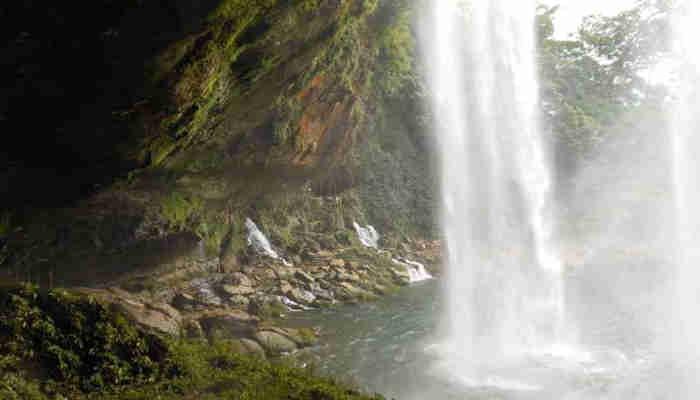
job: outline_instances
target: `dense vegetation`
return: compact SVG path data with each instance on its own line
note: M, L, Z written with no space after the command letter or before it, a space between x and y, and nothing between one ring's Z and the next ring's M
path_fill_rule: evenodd
M150 399L154 398L169 399L197 398L204 399L240 399L357 400L382 398L364 395L344 384L314 375L310 368L298 368L288 361L266 361L241 355L235 343L222 340L213 343L163 337L137 330L119 310L109 309L93 298L77 295L61 289L41 293L36 286L22 285L0 289L0 399Z
M554 21L558 7L539 6L538 11L538 31L540 76L542 95L542 111L546 125L552 132L552 143L556 151L557 170L564 178L571 177L582 162L595 157L608 143L620 139L619 135L633 133L649 123L649 113L653 113L659 127L663 120L661 109L668 93L664 86L645 78L645 74L669 51L669 16L670 7L667 2L651 1L640 1L635 7L613 16L594 15L587 17L574 35L566 39L555 39ZM622 129L615 129L622 119L629 121L644 115L644 123Z

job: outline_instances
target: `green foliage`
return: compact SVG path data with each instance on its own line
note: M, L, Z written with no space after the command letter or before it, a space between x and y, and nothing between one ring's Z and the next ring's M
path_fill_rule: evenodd
M379 41L380 45L379 50L379 75L377 81L379 88L385 95L392 96L396 96L406 84L411 83L416 81L416 66L415 53L416 41L410 26L411 14L406 10L402 10L392 25L388 26L383 32Z
M216 20L220 19L227 20L237 20L251 13L256 13L262 11L267 8L274 6L278 0L225 0L220 2L220 4L209 16L209 20Z
M101 391L126 385L154 382L161 375L161 367L158 363L164 360L164 343L157 337L140 332L126 321L124 317L109 310L92 298L73 295L63 290L54 290L41 294L36 286L24 285L0 290L0 353L5 354L0 365L0 374L18 378L17 374L26 363L38 366L49 374L49 382L64 391Z
M424 114L421 104L421 100L414 91L412 96L407 95L402 99L392 102L388 102L386 110L377 109L376 124L369 132L366 141L359 146L360 183L358 187L359 195L367 220L381 232L393 232L431 238L439 231L437 224L437 212L438 181L429 149L425 147L428 138L424 137L425 128L421 124L420 120Z
M161 212L163 217L167 220L170 225L176 229L181 230L185 228L193 215L200 213L203 208L203 201L198 197L191 195L187 195L177 191L173 191L162 198L161 205Z
M317 10L319 6L319 0L302 0L301 3L301 7L304 11L308 12L312 12Z
M199 342L181 342L173 343L173 363L182 368L182 377L170 381L165 385L155 385L125 391L119 398L134 399L149 399L156 395L172 398L184 398L181 394L194 393L202 393L205 399L236 399L259 400L289 399L306 400L324 399L329 400L381 400L382 396L367 396L331 378L324 378L314 375L308 370L298 368L285 361L266 362L259 359L241 355L237 343L230 341L220 341L212 345Z
M341 230L343 231L339 231L335 232L335 237L336 241L342 245L347 246L351 245L353 240L352 240L355 235L352 231L346 230Z
M227 225L214 216L209 216L208 218L204 218L200 221L195 233L200 239L204 240L206 254L210 256L218 256L221 250L221 246L225 236L229 229Z
M641 78L640 72L657 62L667 52L668 8L660 2L640 1L635 7L610 17L600 15L587 17L575 36L567 40L555 40L553 23L558 7L538 7L538 26L540 77L543 103L544 120L554 133L553 142L556 149L559 170L570 174L581 161L594 156L602 145L610 140L613 124L623 115L650 104L661 104L666 91Z
M298 368L284 361L269 362L241 355L237 341L223 340L211 344L201 341L167 340L139 331L121 315L106 308L91 298L74 295L60 289L41 294L35 286L26 285L1 289L0 294L0 398L38 400L61 399L184 399L188 398L270 400L274 399L381 400L382 396L367 396L331 378L315 376L310 370ZM302 336L312 341L313 333L301 331ZM39 371L49 374L44 377Z

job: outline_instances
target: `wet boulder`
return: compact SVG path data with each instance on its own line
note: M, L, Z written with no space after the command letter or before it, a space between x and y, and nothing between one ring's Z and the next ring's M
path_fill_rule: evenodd
M230 297L237 296L244 296L254 294L256 290L249 286L235 285L222 285L218 287L218 290L224 293Z
M263 358L265 357L265 351L261 345L257 342L251 339L245 338L241 338L239 339L235 339L233 342L242 354L249 355L256 357Z
M82 288L74 290L81 294L92 296L112 309L125 315L137 325L144 329L174 335L179 334L180 327L182 323L182 317L178 310L168 304L155 302L151 303L142 300L129 294L125 291L114 288L106 289L93 289Z
M309 284L313 283L315 280L315 278L309 274L301 270L297 270L294 274L294 277L300 281Z
M397 267L391 269L392 274L395 281L399 284L404 285L408 285L411 280L409 272L405 266L397 265Z
M211 338L240 338L251 337L256 330L260 320L242 311L228 310L226 311L219 311L206 313L199 317L199 321L207 337Z
M255 332L255 340L270 354L276 354L289 353L295 351L298 347L294 341L282 334L273 331L265 330Z

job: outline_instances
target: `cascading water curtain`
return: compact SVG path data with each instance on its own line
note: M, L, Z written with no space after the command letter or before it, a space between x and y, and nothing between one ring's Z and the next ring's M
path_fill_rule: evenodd
M469 2L435 0L424 43L437 140L441 157L443 212L443 224L449 258L447 292L449 353L471 364L475 360L520 354L553 344L561 339L564 319L564 301L562 267L552 239L553 225L548 209L551 205L551 172L537 121L538 93L534 21L536 6L535 1L480 0Z
M674 185L677 222L677 267L676 284L674 288L675 301L672 306L675 322L670 340L673 359L677 362L683 378L681 400L696 399L700 392L700 322L698 318L700 311L700 136L700 50L697 41L700 36L700 5L695 1L686 1L681 8L673 24L673 41L678 59L679 82L676 86L678 91L678 98L672 113L671 131L673 136Z

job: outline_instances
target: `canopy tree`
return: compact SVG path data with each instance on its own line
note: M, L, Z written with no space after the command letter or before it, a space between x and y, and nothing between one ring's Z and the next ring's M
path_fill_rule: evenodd
M554 37L554 21L558 7L539 6L537 16L542 107L545 126L551 130L556 160L563 174L571 174L580 162L595 155L599 147L608 140L615 130L611 128L623 114L662 104L667 94L665 88L655 84L644 78L643 73L653 67L669 50L668 38L670 5L669 1L639 0L635 7L613 16L593 15L586 17L576 33L564 41Z

